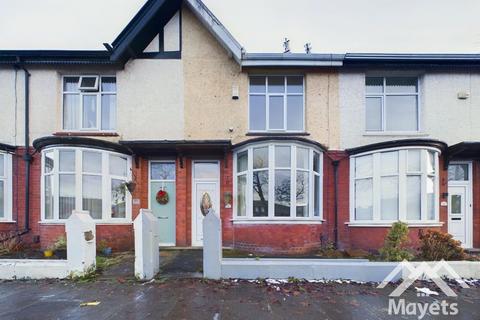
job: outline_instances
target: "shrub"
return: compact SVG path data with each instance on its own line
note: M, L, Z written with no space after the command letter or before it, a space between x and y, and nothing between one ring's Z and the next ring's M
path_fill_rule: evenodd
M20 238L21 237L16 234L12 233L2 233L4 234L0 234L0 255L8 255L13 253L18 252L23 250L23 245Z
M423 260L432 261L447 260L464 260L466 256L462 247L461 246L461 242L454 239L452 235L443 232L432 230L428 230L424 233L419 231L420 247L419 249L420 253L419 258Z
M386 237L384 245L379 251L382 259L388 261L398 261L409 260L413 258L413 256L409 250L405 247L408 243L408 232L409 232L407 223L400 222L395 222Z
M60 236L55 242L52 246L52 248L50 248L54 251L59 250L66 250L67 247L66 238L65 236Z

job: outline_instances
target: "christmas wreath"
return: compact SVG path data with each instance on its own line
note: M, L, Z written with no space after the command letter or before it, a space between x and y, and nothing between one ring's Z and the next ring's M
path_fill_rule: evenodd
M156 201L160 204L164 205L168 203L169 201L169 196L167 192L163 190L161 190L157 192L156 197Z

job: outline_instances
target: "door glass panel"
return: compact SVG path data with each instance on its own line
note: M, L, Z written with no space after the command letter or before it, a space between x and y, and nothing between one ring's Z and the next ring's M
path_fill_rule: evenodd
M452 164L454 165L449 165L448 172L448 180L451 181L468 181L469 179L469 168L468 164Z
M208 163L198 162L194 164L194 174L195 179L217 179L218 177L218 164L216 163Z
M162 162L152 162L151 165L151 179L154 180L175 180L175 163L173 162L164 163Z
M462 196L460 195L454 194L456 195L451 195L451 200L450 204L451 208L451 214L462 214Z

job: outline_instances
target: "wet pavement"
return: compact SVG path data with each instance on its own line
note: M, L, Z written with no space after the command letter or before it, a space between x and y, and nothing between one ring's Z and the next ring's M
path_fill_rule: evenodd
M369 319L418 319L417 316L394 317L388 315L388 295L395 287L389 286L384 289L377 289L375 284L321 283L305 283L269 284L263 281L257 283L245 281L208 281L200 279L162 279L147 283L110 281L98 281L90 283L76 283L69 281L16 281L0 283L0 320L16 319L170 319ZM444 316L434 317L427 315L422 319L479 319L480 287L466 289L456 289L459 294L458 298L434 297L417 297L414 287L401 296L409 302L422 303L446 300L458 304L459 315L455 316ZM99 301L98 306L81 306L81 303Z

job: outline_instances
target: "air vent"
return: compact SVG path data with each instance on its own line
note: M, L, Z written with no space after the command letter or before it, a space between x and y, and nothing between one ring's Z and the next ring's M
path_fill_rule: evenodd
M79 89L82 91L98 91L98 87L99 77L97 76L81 76L79 80Z

